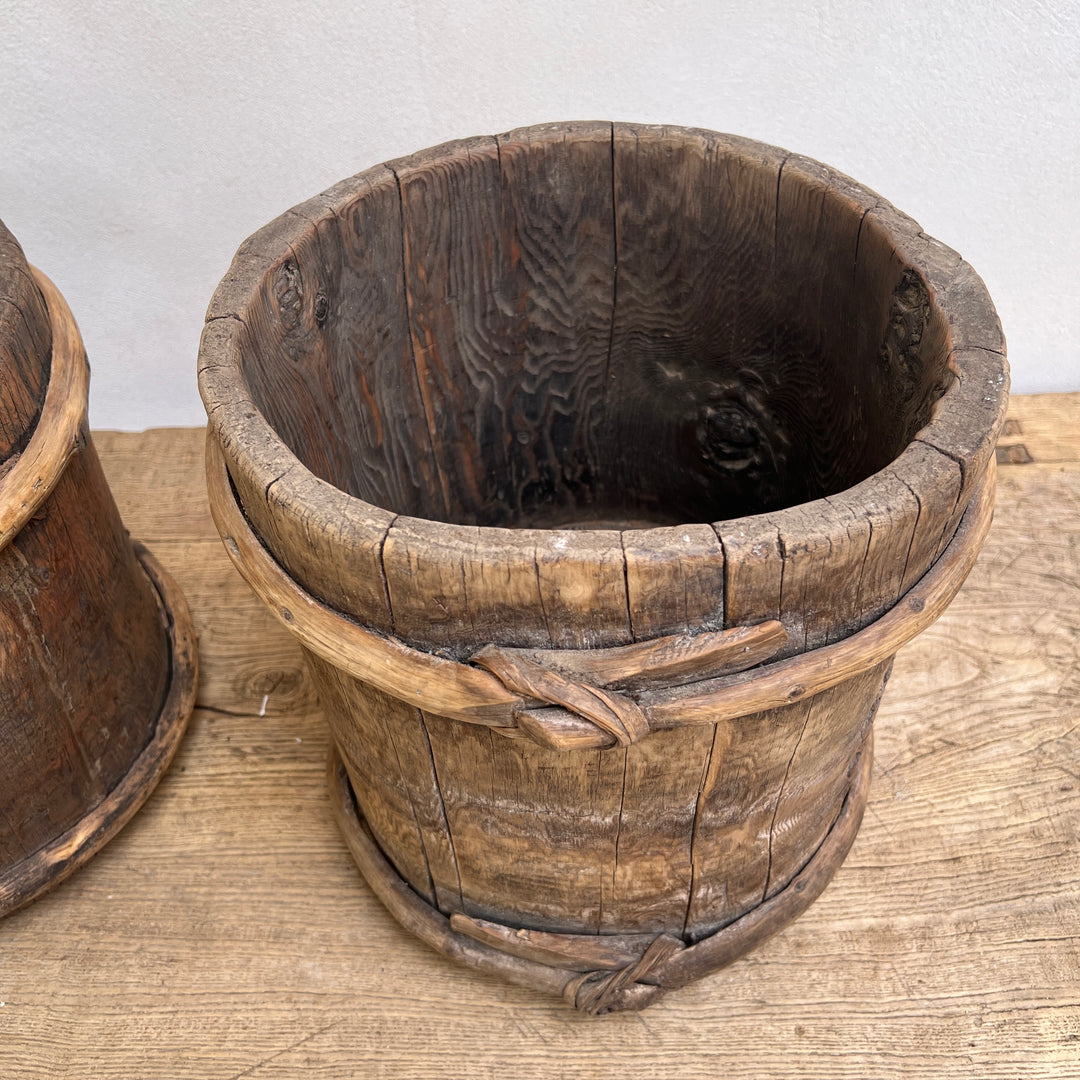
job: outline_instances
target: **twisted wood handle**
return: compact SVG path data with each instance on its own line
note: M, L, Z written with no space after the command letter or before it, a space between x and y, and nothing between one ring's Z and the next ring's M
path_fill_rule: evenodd
M605 747L630 742L651 730L726 721L792 703L836 685L890 657L941 615L969 573L988 531L993 515L995 466L992 458L951 542L930 569L895 606L864 629L838 642L751 670L742 670L736 662L741 648L743 660L756 664L773 655L787 637L777 622L695 636L683 635L606 650L519 650L488 647L473 656L476 663L461 663L415 649L399 640L362 626L308 594L275 560L248 523L234 493L220 445L208 431L207 466L209 501L215 522L233 564L274 613L306 647L346 673L419 708L465 722L487 726L509 737L528 737L546 747L564 750ZM652 684L663 679L663 664L629 670L651 651L676 658L669 684L657 690ZM719 656L716 665L701 664L695 674L686 656ZM614 694L599 683L609 681L626 689Z

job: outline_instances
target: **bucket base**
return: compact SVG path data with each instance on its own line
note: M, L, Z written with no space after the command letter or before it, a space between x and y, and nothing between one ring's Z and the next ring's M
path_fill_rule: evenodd
M375 894L402 926L445 956L463 965L498 974L512 982L562 997L578 1009L591 1014L644 1008L659 999L664 993L719 970L755 948L802 913L820 895L847 854L859 828L868 796L872 761L872 730L851 762L851 784L838 815L824 841L787 886L738 919L691 946L669 935L590 935L552 934L521 930L459 915L447 917L420 897L395 870L377 845L356 803L347 773L335 747L329 757L329 784L335 818L362 873Z
M172 759L194 707L197 687L197 648L196 635L187 604L177 585L145 547L134 543L136 558L159 602L169 642L170 681L161 710L151 726L153 735L121 780L102 801L90 809L76 824L45 846L0 873L0 918L36 899L80 868L128 822L150 795Z

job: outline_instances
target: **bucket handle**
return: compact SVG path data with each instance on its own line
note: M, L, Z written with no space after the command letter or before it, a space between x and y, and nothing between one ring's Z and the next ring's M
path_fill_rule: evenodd
M397 638L366 628L312 596L280 566L251 527L234 493L222 448L208 430L207 475L211 511L229 557L243 577L303 646L350 675L423 710L492 729L507 737L526 737L551 750L596 749L633 743L655 729L714 724L787 705L824 691L884 661L938 618L957 593L979 554L993 517L995 465L992 457L951 541L927 573L894 606L867 627L835 643L754 668L729 667L720 675L711 662L739 664L739 655L758 666L787 641L782 627L774 621L710 634L680 635L604 650L528 650L486 646L463 663L414 649ZM667 658L671 678L659 689L664 667L629 672L627 662L651 652ZM687 658L712 658L695 673Z

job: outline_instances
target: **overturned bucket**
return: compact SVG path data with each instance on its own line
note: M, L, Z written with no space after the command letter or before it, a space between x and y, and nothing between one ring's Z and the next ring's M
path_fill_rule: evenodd
M46 277L29 266L14 236L0 223L0 915L7 914L52 888L84 863L124 825L149 796L173 756L194 705L197 678L196 639L187 606L175 583L145 548L129 541L87 429L89 370L77 325L60 292Z
M453 143L364 172L285 214L243 244L211 304L200 352L200 385L209 416L208 479L214 518L237 568L304 645L335 739L330 773L339 823L369 883L403 924L450 957L559 994L587 1012L638 1007L737 958L798 915L824 887L853 842L868 792L872 720L896 651L942 612L970 569L989 526L993 502L992 452L1008 393L1003 337L990 300L972 268L873 193L815 162L746 140L690 129L564 123Z

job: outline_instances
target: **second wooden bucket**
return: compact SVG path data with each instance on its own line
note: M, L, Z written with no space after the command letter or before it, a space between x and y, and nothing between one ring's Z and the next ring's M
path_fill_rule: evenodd
M639 1007L741 955L800 913L824 887L854 839L868 791L872 720L896 650L942 612L969 570L988 528L993 502L992 452L1008 394L1003 336L985 288L970 266L873 193L818 163L740 138L678 128L569 123L454 143L362 173L284 215L243 244L212 302L200 350L200 385L210 419L207 474L217 526L239 570L304 645L335 739L331 779L340 825L371 886L404 924L447 955L558 994L588 1013Z
M194 705L197 685L197 643L188 608L176 584L147 550L129 540L87 429L89 368L76 322L56 286L29 265L13 235L0 223L0 917L30 902L77 870L130 819L152 792L174 755Z

